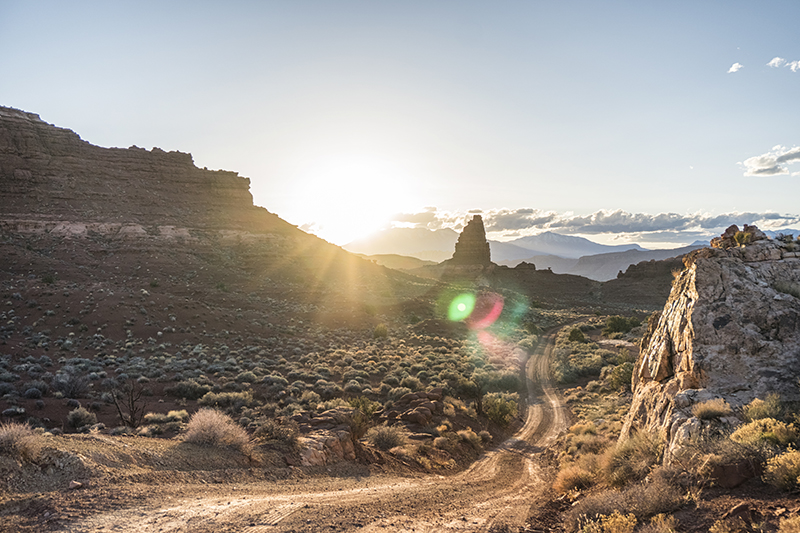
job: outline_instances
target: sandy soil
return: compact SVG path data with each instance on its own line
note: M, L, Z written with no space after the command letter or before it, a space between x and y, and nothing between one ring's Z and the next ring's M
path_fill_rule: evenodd
M349 531L380 532L433 532L456 531L502 532L532 531L526 524L532 506L547 501L544 468L537 459L538 454L566 425L566 413L549 381L547 361L553 346L553 336L544 339L527 363L529 395L526 424L513 437L483 456L467 470L454 476L424 476L413 478L365 472L345 477L326 477L233 485L188 485L151 487L149 495L146 487L131 486L131 507L121 501L112 507L100 497L94 510L89 504L68 521L61 520L54 530L74 532L127 531L157 531L166 533L227 531L258 532L282 531L290 532ZM81 498L81 491L74 491L75 498ZM119 487L123 497L128 489ZM89 498L91 490L82 493Z

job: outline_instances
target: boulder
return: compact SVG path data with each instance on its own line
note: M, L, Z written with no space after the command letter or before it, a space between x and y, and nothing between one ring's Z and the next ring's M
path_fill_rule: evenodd
M665 461L670 462L686 443L699 435L703 423L691 414L692 405L715 398L722 398L736 408L757 397L764 398L769 392L779 392L785 400L800 400L796 384L800 375L800 262L793 254L793 245L762 238L763 233L753 226L745 226L751 241L743 246L708 248L693 252L684 259L685 267L675 280L669 298L661 312L651 317L633 373L632 386L634 395L631 410L625 420L621 438L642 430L664 435L669 442ZM718 242L724 243L739 230L729 228Z

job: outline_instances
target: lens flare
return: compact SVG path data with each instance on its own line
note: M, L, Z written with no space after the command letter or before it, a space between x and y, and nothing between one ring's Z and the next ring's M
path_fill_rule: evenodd
M475 307L476 299L474 295L469 293L464 293L455 297L449 305L448 314L449 321L462 321L467 319L472 313Z
M469 327L474 330L483 330L495 323L502 313L504 305L504 299L500 294L489 292L479 293L475 306L475 309L467 321Z

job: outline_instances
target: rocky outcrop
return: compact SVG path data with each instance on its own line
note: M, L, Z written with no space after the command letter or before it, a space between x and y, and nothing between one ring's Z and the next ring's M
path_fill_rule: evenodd
M623 436L639 430L662 432L669 443L667 460L675 456L686 441L699 434L704 423L691 415L691 408L696 403L720 397L729 402L734 408L771 392L778 392L787 400L799 399L797 383L800 372L800 250L800 243L769 240L752 225L743 232L730 228L718 243L749 242L744 247L737 244L699 250L686 256L683 270L674 281L669 298L661 313L652 317L634 371L632 387L634 391L633 405L624 425Z
M455 265L478 265L487 266L491 264L490 246L486 238L485 229L481 215L474 215L462 231L455 245L455 251L451 262Z
M333 464L344 461L352 461L356 459L356 455L351 433L344 430L320 430L298 438L301 449L301 465L306 466L320 466Z
M131 224L146 228L161 226L183 228L248 230L253 231L281 228L288 231L294 228L263 208L255 207L249 189L250 180L232 172L201 169L194 166L191 154L133 147L127 149L98 147L84 141L74 131L56 127L41 120L38 115L0 106L0 212L6 221L68 224L75 221L111 224Z

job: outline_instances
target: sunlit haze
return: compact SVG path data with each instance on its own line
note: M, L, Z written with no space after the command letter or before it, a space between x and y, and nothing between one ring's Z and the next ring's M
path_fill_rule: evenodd
M800 3L794 2L417 2L22 2L7 0L0 3L0 104L38 113L44 121L75 130L87 141L102 146L136 146L191 152L198 167L232 170L251 179L255 203L338 245L386 227L460 228L470 210L482 211L490 239L504 240L545 231L584 236L600 243L637 242L651 248L679 246L717 234L729 224L756 223L764 229L797 228L800 218L794 193L800 178L800 32Z

